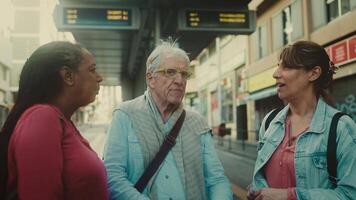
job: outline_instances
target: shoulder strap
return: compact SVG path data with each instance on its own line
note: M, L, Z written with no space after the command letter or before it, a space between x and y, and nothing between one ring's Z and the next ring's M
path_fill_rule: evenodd
M156 172L159 167L167 155L168 153L175 144L176 137L177 137L184 121L185 115L185 111L184 109L182 113L170 132L165 138L165 139L156 155L150 163L138 181L136 182L135 187L139 192L142 192L145 188L151 178Z
M337 185L337 159L336 152L337 148L336 139L337 127L339 119L341 116L346 115L346 114L339 112L333 116L331 123L328 137L327 154L327 168L329 176L329 179L333 185L334 189Z
M276 108L276 110L275 108L267 118L265 122L265 130L267 130L271 122L275 117L282 109L283 108Z

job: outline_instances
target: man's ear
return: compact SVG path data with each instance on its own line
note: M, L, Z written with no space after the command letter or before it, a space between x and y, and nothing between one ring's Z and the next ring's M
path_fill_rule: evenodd
M65 84L69 86L73 86L74 84L74 74L73 70L66 66L65 66L61 68L59 72Z
M309 72L309 81L312 81L310 82L317 80L320 76L322 72L322 71L320 66L316 66L311 70Z
M152 84L154 80L153 74L151 72L147 72L146 75L146 81L147 87L148 85L151 89L153 85L154 84Z

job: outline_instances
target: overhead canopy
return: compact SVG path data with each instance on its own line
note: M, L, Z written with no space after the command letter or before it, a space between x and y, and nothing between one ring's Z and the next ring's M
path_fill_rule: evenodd
M229 13L222 15L227 24L245 22L242 15L236 11L246 11L249 0L241 0L237 1L225 0L61 0L60 5L56 10L54 16L58 29L72 32L76 40L94 54L97 64L97 68L104 78L103 85L120 85L123 77L134 80L140 68L145 67L145 59L154 46L157 38L166 38L170 36L174 39L178 39L179 46L188 52L191 60L195 58L200 52L212 42L217 35L229 33L239 33L233 28L220 31L212 24L205 20L215 13L220 14L213 9L220 9L220 11L227 9ZM249 27L244 29L240 33L247 34L253 31L254 27L254 21L253 16L248 13L247 20ZM183 31L182 26L177 26L183 21L178 16L186 14L185 22L189 23ZM197 19L195 15L201 15L201 18ZM195 12L200 9L204 10L200 12ZM189 18L189 15L190 15L196 18ZM200 24L194 23L200 20ZM186 13L182 12L185 8ZM187 12L193 12L193 14Z

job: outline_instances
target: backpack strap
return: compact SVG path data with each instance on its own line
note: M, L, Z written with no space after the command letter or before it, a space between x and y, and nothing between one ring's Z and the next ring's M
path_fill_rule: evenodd
M267 130L271 122L275 117L283 108L276 108L276 110L275 108L267 118L265 122L265 131Z
M336 139L337 128L338 122L341 116L346 115L346 114L341 112L337 112L333 117L331 123L328 137L327 152L327 168L330 182L332 183L334 188L337 186L337 157L336 152L337 148Z

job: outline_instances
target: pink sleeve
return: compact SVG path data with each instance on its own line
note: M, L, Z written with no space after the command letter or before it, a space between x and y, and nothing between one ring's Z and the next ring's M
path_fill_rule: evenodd
M296 191L295 193L295 188L288 188L287 196L287 200L297 200Z
M15 155L18 177L18 183L17 188L19 196L19 199L27 200L50 199L52 200L63 199L63 189L62 180L63 160L61 144L62 136L62 127L59 116L52 108L44 106L34 110L27 116L25 116L17 126L16 132L17 136L15 140Z

